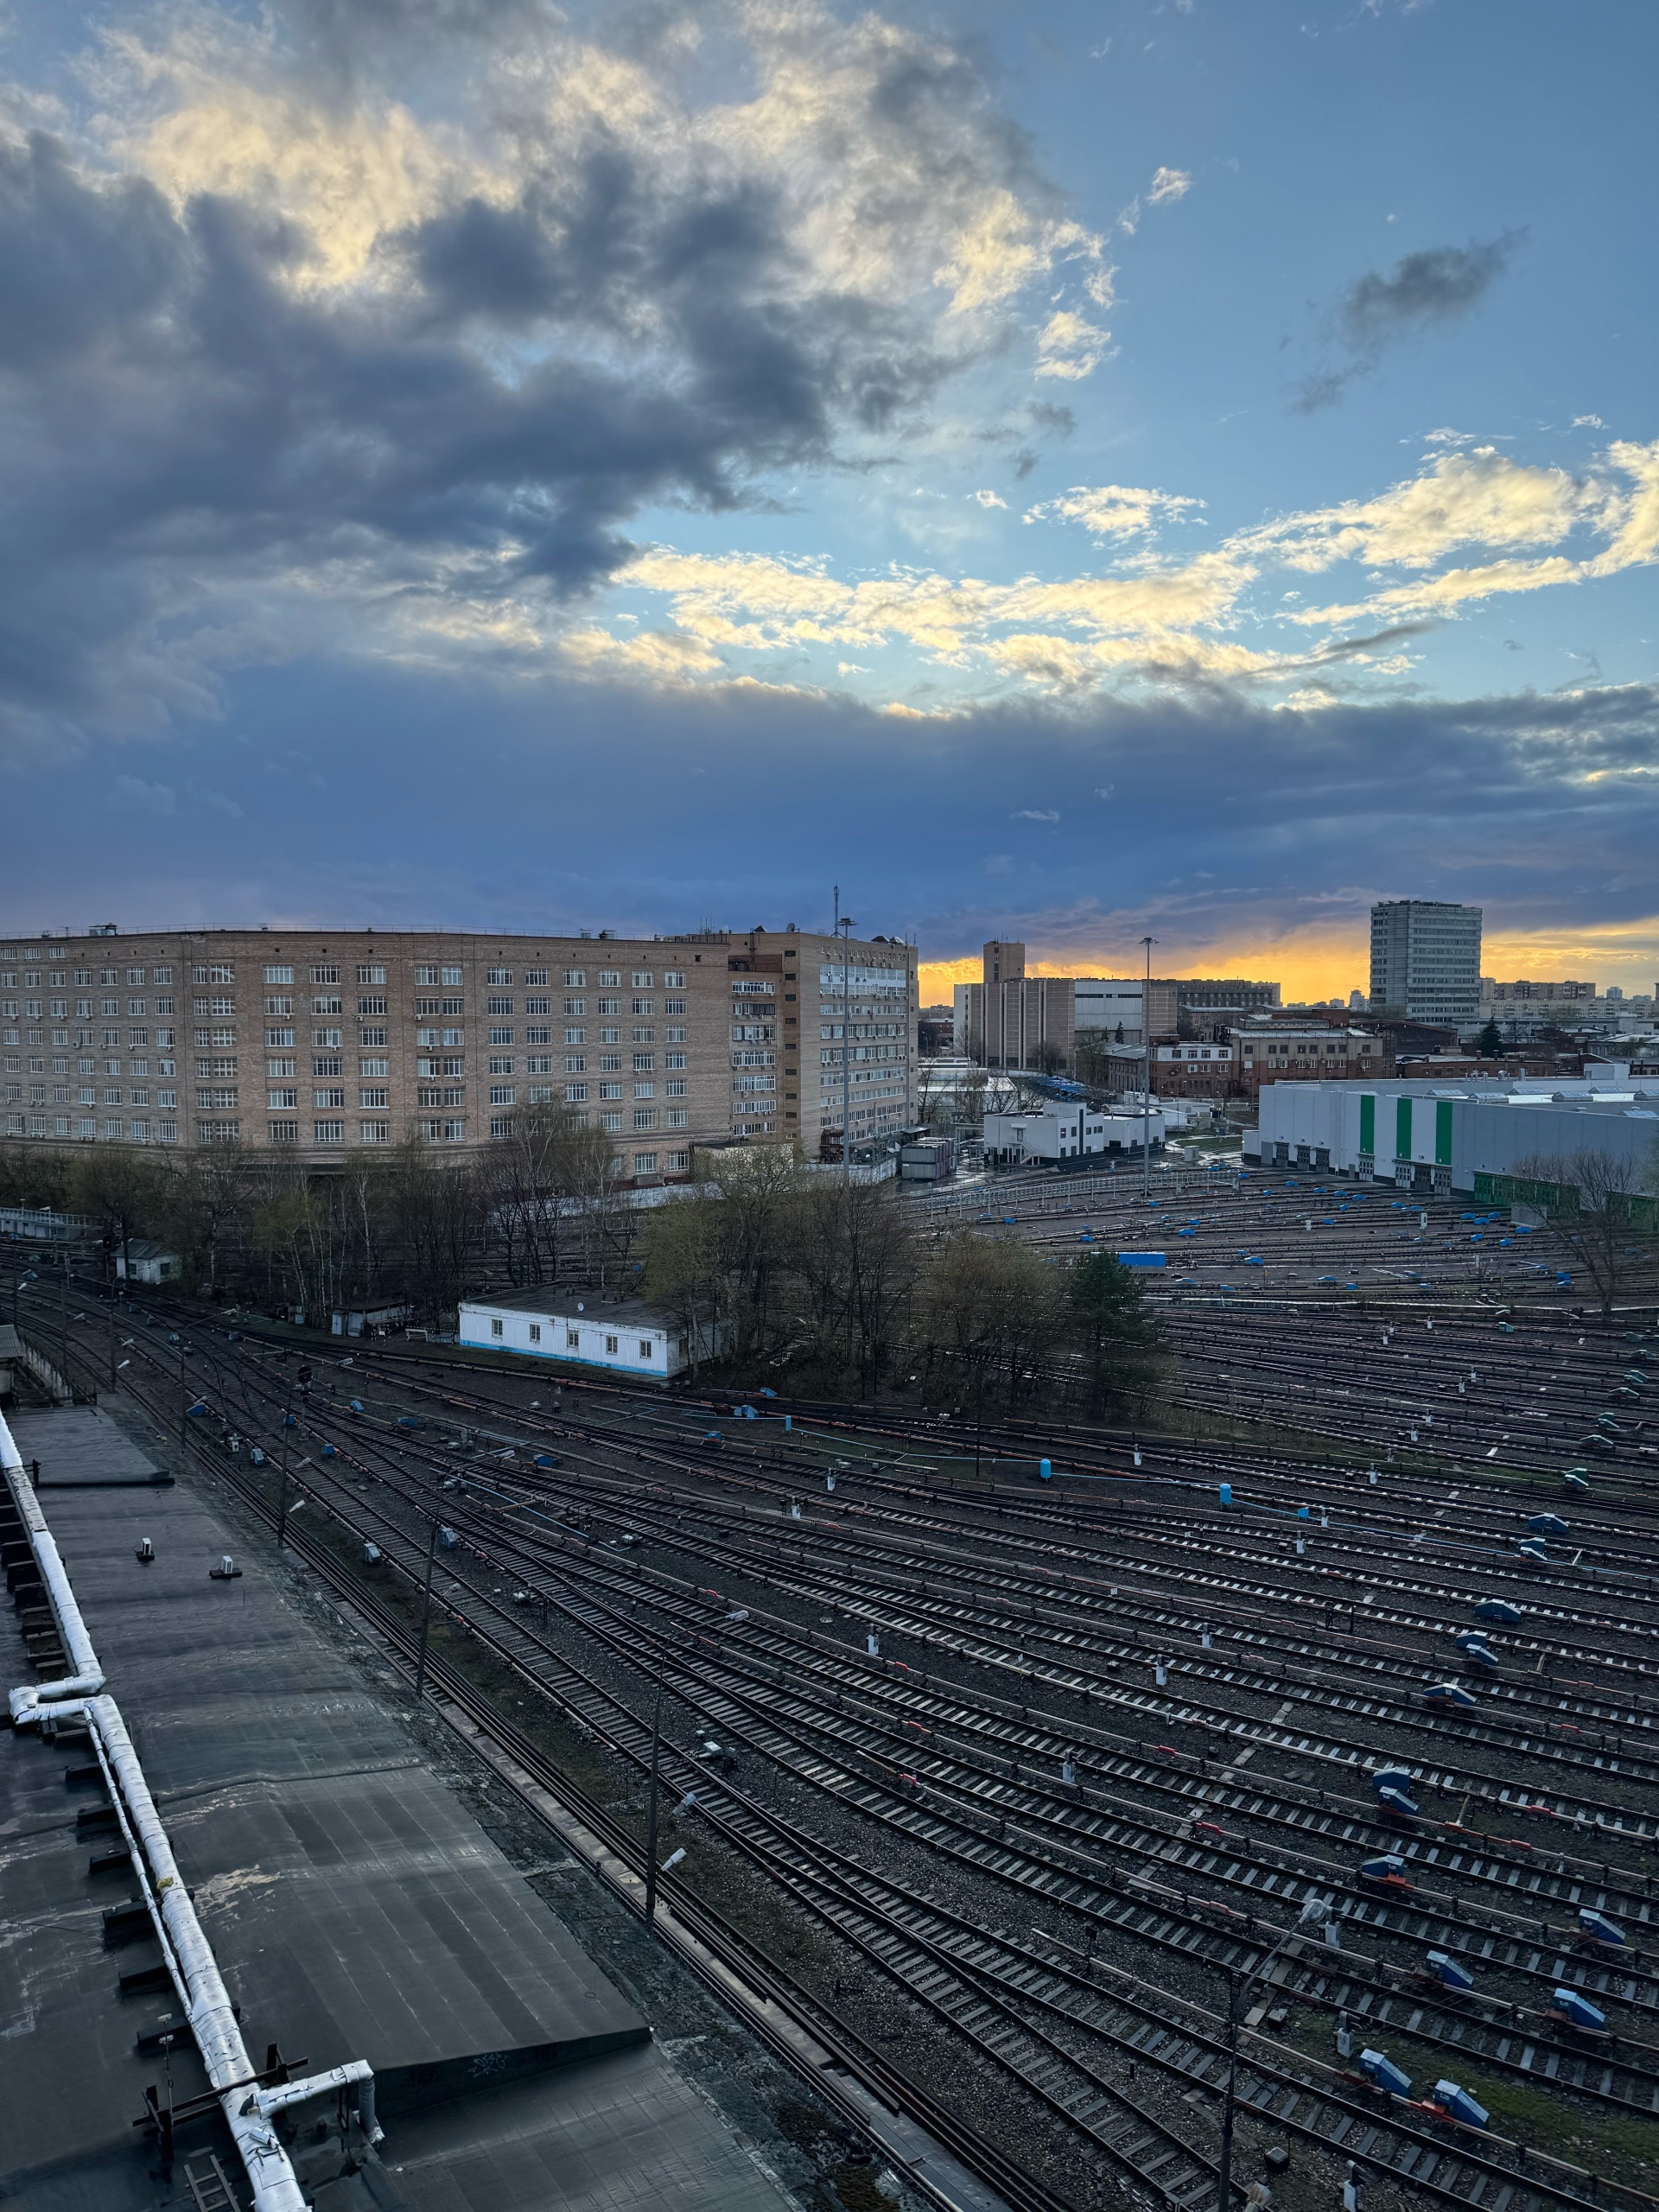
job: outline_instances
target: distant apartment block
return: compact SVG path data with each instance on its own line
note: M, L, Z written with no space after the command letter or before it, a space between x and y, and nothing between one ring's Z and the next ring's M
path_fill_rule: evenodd
M1507 982L1483 976L1480 986L1482 1004L1531 1001L1567 1002L1593 1000L1596 995L1592 982L1566 980L1555 982L1520 980Z
M1371 910L1370 1011L1375 1015L1455 1024L1474 1023L1479 1017L1481 997L1480 961L1483 912L1478 907L1427 900L1393 900L1376 903Z
M646 1180L688 1173L692 1146L737 1138L798 1142L810 1157L842 1130L845 1097L855 1143L896 1131L914 1117L916 953L899 941L755 931L650 939L377 931L228 931L22 940L0 945L0 1131L11 1139L194 1146L234 1141L319 1163L413 1136L441 1148L473 1151L512 1135L516 1115L555 1104L614 1141L620 1174Z
M1236 978L1178 979L1174 986L1178 1007L1181 1013L1212 1020L1223 1016L1243 1017L1280 1007L1281 986L1278 982Z

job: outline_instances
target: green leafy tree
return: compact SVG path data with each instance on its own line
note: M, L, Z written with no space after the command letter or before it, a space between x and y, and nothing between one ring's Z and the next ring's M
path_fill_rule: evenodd
M1025 1243L963 1230L938 1246L920 1287L918 1327L931 1374L936 1361L948 1361L962 1398L980 1410L993 1382L1001 1381L1010 1406L1035 1366L1052 1351L1058 1337L1063 1306L1056 1272Z
M1503 1048L1502 1038L1499 1026L1495 1017L1491 1017L1481 1029L1478 1042L1478 1050L1481 1057L1495 1058L1500 1055Z

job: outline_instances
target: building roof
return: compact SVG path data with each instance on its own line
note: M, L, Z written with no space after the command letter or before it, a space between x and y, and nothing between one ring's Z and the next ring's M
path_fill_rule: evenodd
M461 1300L463 1308L475 1311L524 1313L537 1318L595 1326L645 1327L672 1334L683 1330L679 1318L637 1299L623 1299L613 1302L588 1296L579 1306L571 1294L544 1287L481 1293Z
M374 2065L385 2169L372 2191L325 2192L340 2212L397 2205L402 2212L641 2212L669 2202L705 2212L781 2212L782 2198L651 2041L647 2025L442 1780L389 1696L295 1602L282 1570L251 1551L188 1478L174 1488L77 1486L77 1464L151 1465L106 1415L63 1408L14 1417L18 1447L49 1478L41 1499L252 2050L274 2041L311 2071L362 2056ZM153 2154L133 2124L162 2061L135 2043L175 2011L172 1993L118 1996L118 1974L158 1961L152 1942L113 1953L98 1941L99 1906L121 1904L134 1886L124 1875L89 1876L76 1813L94 1798L66 1786L64 1749L27 1730L0 1738L0 1819L11 1842L0 1869L0 1917L13 1933L6 2036L0 2037L0 2196L35 2212L95 2202L102 2212L154 2212L189 2200L156 2187ZM205 2086L193 2046L181 2036L168 2063L179 2102ZM29 1679L19 1633L8 1613L0 1637L8 1681ZM207 1567L229 1550L245 1570L236 1581L210 1580ZM180 2165L213 2140L214 2120L181 2141ZM154 1563L133 1558L141 1536L153 1539Z

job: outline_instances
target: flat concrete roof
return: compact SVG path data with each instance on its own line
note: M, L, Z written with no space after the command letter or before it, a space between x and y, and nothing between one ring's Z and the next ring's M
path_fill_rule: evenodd
M550 1288L514 1289L465 1298L460 1301L462 1310L527 1313L536 1317L590 1326L647 1327L672 1334L683 1333L683 1325L675 1317L636 1298L610 1302L588 1298L579 1312L574 1298Z
M23 1459L41 1462L41 1503L256 2058L273 2042L311 2070L364 2056L377 2070L385 2172L325 2190L320 2202L410 2207L410 2212L621 2212L666 2206L777 2212L784 2199L649 2040L649 2028L428 1764L416 1738L296 1601L283 1572L251 1554L194 1486L149 1487L149 1465L106 1414L79 1408L17 1414L11 1424ZM34 1730L0 1735L0 1923L9 1933L5 1997L0 1997L0 2195L35 2212L133 2212L189 2202L181 2173L194 2148L215 2148L237 2173L217 2117L182 2133L175 2183L157 2184L155 2152L132 2124L162 2061L136 2050L137 2037L176 2013L171 1991L121 1996L119 1974L160 1962L153 1939L106 1950L102 1911L137 1894L129 1873L88 1874L90 1857L109 1841L76 1836L76 1813L102 1793L68 1784L67 1771L87 1762L83 1740L48 1744ZM0 1658L9 1682L32 1679L16 1624L0 1618ZM184 2037L170 2059L179 2101L206 2086L194 2049ZM236 1581L212 1581L207 1570L228 1550L245 1571ZM153 1565L134 1557L143 1535L155 1545Z

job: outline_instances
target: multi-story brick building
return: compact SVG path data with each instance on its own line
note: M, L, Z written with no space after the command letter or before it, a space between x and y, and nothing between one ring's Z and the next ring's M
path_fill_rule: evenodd
M893 939L860 941L761 930L648 939L419 932L252 930L21 940L0 946L0 1130L11 1138L187 1146L234 1140L319 1162L416 1135L439 1147L475 1147L510 1134L516 1113L556 1103L612 1137L630 1179L689 1173L691 1146L739 1137L797 1142L812 1157L842 1123L842 1051L851 1046L847 1084L855 1142L895 1131L913 1117L917 983L915 950Z
M1338 1079L1394 1074L1394 1062L1383 1039L1367 1031L1314 1026L1291 1027L1277 1024L1235 1029L1227 1041L1158 1043L1152 1047L1152 1080L1154 1095L1162 1097L1247 1098L1256 1095L1263 1083L1293 1080ZM1116 1088L1138 1090L1143 1079L1143 1056L1126 1049L1113 1049L1107 1057L1108 1081Z

